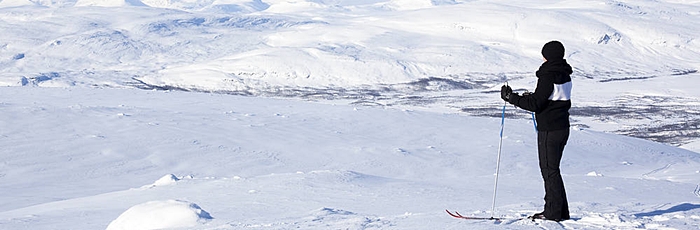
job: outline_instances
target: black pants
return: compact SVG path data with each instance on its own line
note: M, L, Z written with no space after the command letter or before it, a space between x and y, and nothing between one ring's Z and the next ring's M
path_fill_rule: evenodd
M544 216L550 219L558 219L565 220L570 218L568 207L568 203L564 186L560 171L560 162L562 158L563 151L569 137L569 129L562 129L564 130L544 131L538 131L538 149L539 163L542 176L544 180L545 194L544 201L545 199Z

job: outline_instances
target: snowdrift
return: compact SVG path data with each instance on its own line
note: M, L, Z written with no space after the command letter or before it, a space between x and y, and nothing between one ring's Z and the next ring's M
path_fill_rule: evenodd
M207 212L201 209L198 205L184 201L176 200L168 200L166 201L152 201L137 205L128 209L116 219L107 226L106 230L137 230L160 229L185 228L192 228L212 218Z

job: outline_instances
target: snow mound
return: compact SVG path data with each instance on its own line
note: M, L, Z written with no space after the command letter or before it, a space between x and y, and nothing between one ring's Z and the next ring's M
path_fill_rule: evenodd
M152 201L137 205L130 208L123 213L108 225L107 230L135 230L175 228L186 228L193 227L212 219L209 213L203 210L196 204L184 201L176 200L168 200L166 201Z
M145 186L143 187L150 187L163 186L175 184L175 183L181 179L172 174L169 174L162 177L153 183L153 184Z
M151 188L155 187L173 185L177 183L179 181L185 179L193 179L193 175L189 175L182 177L178 177L173 174L168 174L155 181L153 184L147 185L142 186L142 188Z

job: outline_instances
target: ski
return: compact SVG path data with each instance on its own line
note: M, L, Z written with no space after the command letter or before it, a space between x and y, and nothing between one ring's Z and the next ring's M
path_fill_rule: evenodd
M455 211L454 213L450 212L449 210L445 210L449 215L455 218L471 220L488 220L501 221L501 219L500 218L490 217L476 217L464 216Z
M444 210L452 217L461 219L472 220L492 220L496 222L496 223L500 223L504 221L512 222L524 220L528 219L534 222L536 220L529 217L480 217L468 216L464 216L459 213L455 211L453 212L455 213L448 211L450 210Z

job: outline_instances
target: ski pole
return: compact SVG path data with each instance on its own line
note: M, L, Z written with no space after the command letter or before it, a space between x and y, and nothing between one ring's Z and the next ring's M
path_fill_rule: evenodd
M508 102L505 102L502 111L501 129L500 132L500 138L498 151L495 178L493 197L492 207L491 212L491 219L495 218L495 207L498 178L500 165L500 161L502 146L503 134L505 115L505 111L507 103Z
M536 133L538 132L536 119L535 118L535 114L534 112L530 113L532 114L532 119L534 127L534 129Z

